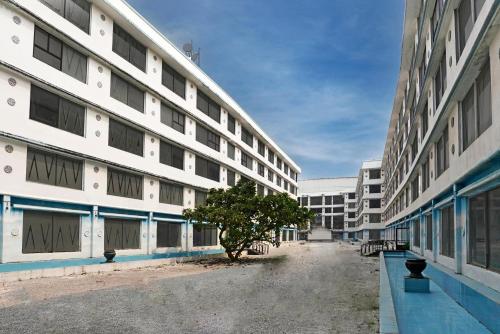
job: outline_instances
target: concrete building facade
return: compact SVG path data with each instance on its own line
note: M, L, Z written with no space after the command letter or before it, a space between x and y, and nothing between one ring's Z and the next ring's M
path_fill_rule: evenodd
M313 223L310 224L311 233L308 238L312 241L343 239L346 235L346 229L349 221L353 222L352 213L356 211L353 205L355 202L355 190L357 179L356 177L340 177L338 178L328 178L304 180L299 181L298 186L298 200L302 206L308 208L316 213L316 217Z
M356 215L355 228L348 231L353 234L356 239L365 241L372 240L379 240L384 239L384 234L385 226L382 219L382 215L384 203L383 195L384 189L383 180L384 182L384 173L381 168L382 160L372 160L363 162L358 175L356 189Z
M285 191L294 197L297 191L297 176L301 169L252 119L229 95L149 23L122 0L60 0L7 0L0 3L0 42L3 47L0 57L0 101L4 104L0 111L0 263L101 257L105 249L116 249L118 256L139 256L157 258L174 252L179 255L220 250L216 230L209 225L194 226L183 219L182 210L204 202L208 188L233 186L241 177L255 180L259 195ZM293 229L285 240L297 239Z
M499 0L435 0L419 1L407 0L406 5L400 71L381 168L385 171L384 214L386 239L403 241L415 252L453 272L461 274L496 290L500 290L500 54L500 19Z

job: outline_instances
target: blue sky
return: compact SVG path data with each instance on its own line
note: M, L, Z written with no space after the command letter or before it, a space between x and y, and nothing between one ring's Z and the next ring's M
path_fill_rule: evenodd
M403 0L251 0L128 0L131 5L180 48L186 41L193 40L195 47L201 48L201 68L225 89L251 116L302 168L302 179L321 177L356 176L362 160L381 158L398 75L404 4Z

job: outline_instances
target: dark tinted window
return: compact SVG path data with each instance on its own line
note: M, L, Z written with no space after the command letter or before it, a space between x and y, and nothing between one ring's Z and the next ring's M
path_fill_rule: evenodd
M144 92L139 89L135 86L113 73L111 73L111 90L110 95L114 98L141 112L144 112Z
M23 210L23 235L22 253L41 253L64 252L75 252L80 251L80 216L71 214Z
M173 223L157 221L157 247L181 247L181 234L182 236L181 229L182 225L177 223Z
M253 147L253 136L246 128L242 127L241 132L241 138L243 142L244 142L251 147Z
M243 152L241 152L241 165L242 165L248 168L248 169L252 169L253 159L249 156Z
M30 110L30 119L82 136L84 135L85 112L85 108L81 106L38 87L31 85Z
M143 157L143 149L144 133L136 129L119 122L113 119L109 119L109 134L108 145L112 147L132 153Z
M263 156L265 156L265 145L262 141L258 140L258 153Z
M143 177L140 175L134 174L108 167L107 176L107 194L109 195L132 198L135 199L143 199Z
M228 157L232 159L233 160L235 160L235 146L228 142L227 143L227 153Z
M207 197L207 192L198 190L195 190L195 207L198 207L199 205L203 205L206 203Z
M200 176L219 182L220 180L220 166L217 164L206 159L196 156L196 162L195 171L196 175Z
M264 170L265 172L264 165L260 163L259 163L258 164L258 173L260 176L264 176Z
M181 97L185 99L185 90L186 82L184 77L163 61L162 70L162 84L175 93Z
M193 246L213 246L217 245L217 229L214 225L204 224L193 224Z
M197 108L211 118L220 123L220 111L221 109L219 105L211 99L205 94L199 90L197 92Z
M441 210L441 216L440 229L441 227L440 236L440 254L449 257L454 258L454 246L455 236L454 221L453 204Z
M448 128L446 127L441 136L436 144L436 178L440 176L449 166L448 140Z
M41 0L41 2L45 4L50 8L60 15L64 17L86 33L89 33L90 15L90 3L85 0Z
M29 181L81 190L82 189L83 169L83 161L70 158L53 153L39 150L28 147L27 152L26 180Z
M219 135L218 135L197 123L196 128L196 140L201 143L217 151L220 151L220 139Z
M161 122L174 129L182 133L184 133L185 129L185 115L162 103L161 106Z
M110 218L105 218L104 222L105 230L104 234L105 238L104 243L104 249L107 250L132 249L140 249L141 221L137 220L118 219Z
M123 29L115 23L113 25L113 37L112 50L126 60L141 70L145 72L146 66L146 48Z
M183 204L183 186L175 184L163 182L160 182L160 187L159 202L163 203L182 206Z
M180 169L184 169L184 150L172 144L162 141L160 143L160 163L161 163Z
M227 184L230 186L234 186L236 184L235 179L235 172L230 170L227 170Z
M268 161L274 164L274 152L272 150L268 149ZM285 167L285 173L289 172L288 171L286 164Z
M82 82L86 83L87 69L87 58L79 52L70 47L52 35L46 32L35 25L33 56L34 57L51 66L73 77Z
M228 115L228 129L231 133L235 134L235 118L229 114Z

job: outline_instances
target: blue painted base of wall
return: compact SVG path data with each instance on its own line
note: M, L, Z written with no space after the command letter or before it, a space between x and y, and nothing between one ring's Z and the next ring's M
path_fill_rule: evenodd
M105 263L105 257L100 258L93 258L73 259L55 260L30 262L8 263L0 264L0 273L20 271L25 271L45 269L68 267L101 264ZM116 256L114 259L115 262L120 263L134 261L139 261L160 259L189 257L198 256L220 254L224 253L224 249L217 249L215 250L194 251L186 252L176 252L157 254L149 254L121 256Z
M404 292L425 293L429 293L429 278L414 278L410 277L406 276L408 277L404 277Z

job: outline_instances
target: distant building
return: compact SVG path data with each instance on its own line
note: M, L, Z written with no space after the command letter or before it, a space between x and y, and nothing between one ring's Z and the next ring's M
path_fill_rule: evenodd
M298 181L298 199L301 205L310 209L316 213L316 217L310 228L312 233L308 235L308 239L312 241L323 241L339 239L343 239L348 221L353 222L352 212L355 212L355 193L357 177L340 177L338 178L327 178L304 180Z

